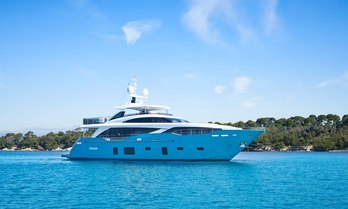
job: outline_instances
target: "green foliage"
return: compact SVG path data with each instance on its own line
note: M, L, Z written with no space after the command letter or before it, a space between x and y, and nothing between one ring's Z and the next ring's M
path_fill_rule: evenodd
M4 136L0 137L0 150L7 148L8 149L14 149L14 148L19 150L28 148L36 150L51 150L59 148L57 147L64 149L70 147L74 144L77 139L84 136L87 137L91 136L94 130L87 131L86 133L82 132L79 128L75 130L70 130L65 132L61 132L55 133L51 132L45 135L41 136L37 136L31 131L27 132L24 136L20 133L19 134L9 133Z
M320 116L310 115L309 117L305 118L301 116L296 116L288 118L281 118L277 120L271 117L259 118L255 122L250 120L245 123L241 121L233 124L229 123L223 125L228 125L245 128L257 127L266 127L266 133L259 137L255 142L250 145L250 150L262 150L262 147L271 146L273 150L280 150L287 147L291 150L300 150L307 146L312 146L313 151L343 150L348 149L348 115L344 115L342 119L338 116L334 114L330 114L326 115L318 115Z
M279 151L280 150L284 148L285 146L284 142L280 141L279 143L278 141L273 144L275 150Z
M266 132L250 145L249 150L262 150L262 147L268 146L275 150L280 150L287 148L290 150L301 150L305 146L312 146L313 151L344 150L348 150L348 115L344 115L341 120L339 116L332 114L318 116L312 115L306 118L299 116L290 117L289 119L283 118L277 119L270 117L259 118L255 121L249 120L246 122L240 121L236 123L227 123L222 125L226 125L244 128L262 127L266 127ZM0 150L5 149L24 149L29 148L37 150L52 150L58 148L64 149L72 146L78 138L91 136L95 130L92 129L84 133L79 129L55 133L51 132L43 136L37 136L31 131L24 134L18 133L8 133L4 136L0 137ZM214 123L221 124L219 121Z

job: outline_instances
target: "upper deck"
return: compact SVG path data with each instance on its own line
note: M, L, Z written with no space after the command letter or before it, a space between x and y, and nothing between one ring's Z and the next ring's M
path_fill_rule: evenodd
M83 126L95 125L108 123L121 118L139 115L144 115L146 114L172 116L172 115L168 113L169 108L171 107L160 105L145 105L142 100L137 102L137 98L144 99L148 98L149 93L147 89L144 89L142 97L136 94L137 86L136 79L132 79L128 85L128 93L131 98L131 102L123 106L113 106L116 108L120 110L120 111L110 117L101 117L87 118L83 118Z
M124 106L115 106L115 108L120 109L120 111L114 115L110 117L101 117L87 118L83 118L83 125L103 124L107 122L108 121L114 120L120 118L139 115L153 114L160 115L172 116L172 114L169 114L168 111L170 108L167 106L156 105L152 105L136 104L132 103ZM127 112L127 110L133 110L133 112L131 113ZM165 110L165 112L158 112L161 110Z

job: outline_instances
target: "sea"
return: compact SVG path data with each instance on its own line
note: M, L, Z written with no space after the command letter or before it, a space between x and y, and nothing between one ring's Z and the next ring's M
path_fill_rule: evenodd
M323 208L327 209L336 208L343 209L348 207L348 152L242 152L229 162L162 162L112 161L71 161L61 157L62 152L2 152L0 154L0 208L89 208L235 208Z

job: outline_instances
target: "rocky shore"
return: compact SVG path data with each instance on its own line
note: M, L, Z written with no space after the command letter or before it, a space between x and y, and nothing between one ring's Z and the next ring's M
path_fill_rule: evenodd
M255 148L246 147L243 151L248 152L321 152L325 151L330 152L348 152L348 149L342 150L323 150L317 151L319 150L314 150L314 147L311 145L307 146L286 146L280 149L276 149L272 146L262 146Z
M2 149L1 151L60 151L58 152L65 151L70 151L72 147L69 147L65 149L63 149L59 147L58 147L55 149L50 150L36 149L28 148L22 149L18 149L17 147L13 147L9 149L7 148Z

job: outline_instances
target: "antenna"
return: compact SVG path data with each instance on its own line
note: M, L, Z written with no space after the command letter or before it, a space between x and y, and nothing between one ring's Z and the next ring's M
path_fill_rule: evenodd
M131 103L136 103L136 98L139 98L144 99L148 98L149 92L149 90L145 88L144 90L143 88L143 94L142 96L138 95L137 96L136 90L137 92L137 80L135 76L134 78L132 78L128 84L128 86L127 91L129 95L132 99L131 98Z
M131 96L136 96L137 84L137 80L135 77L133 78L129 81L127 91L130 97Z

